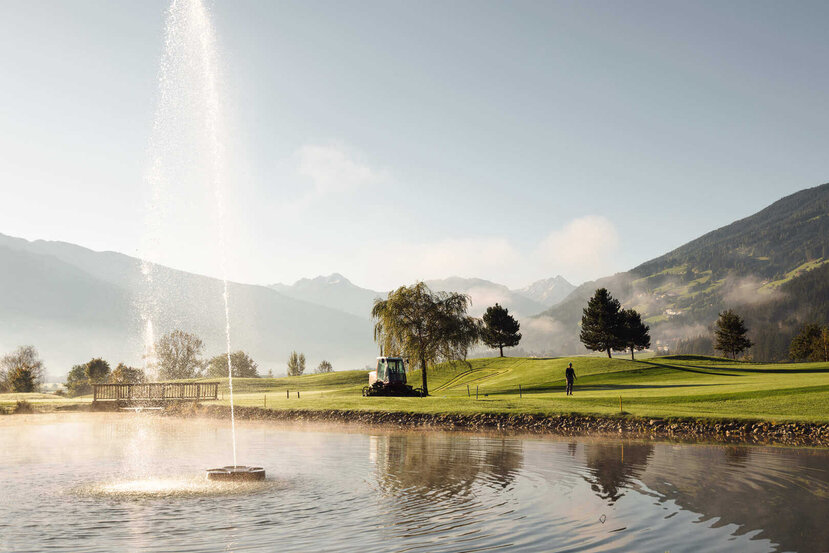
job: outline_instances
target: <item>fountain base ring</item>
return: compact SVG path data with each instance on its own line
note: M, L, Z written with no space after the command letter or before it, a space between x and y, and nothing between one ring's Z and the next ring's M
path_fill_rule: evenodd
M206 475L208 480L219 481L229 481L233 482L244 481L260 481L265 479L265 470L261 467L237 465L239 466L227 466L219 468L207 469Z

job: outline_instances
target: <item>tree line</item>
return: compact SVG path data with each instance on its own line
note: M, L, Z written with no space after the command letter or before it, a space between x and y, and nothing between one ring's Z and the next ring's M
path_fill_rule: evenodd
M580 339L587 349L594 351L604 351L610 359L613 350L622 351L630 351L631 359L636 358L634 353L650 347L649 326L643 323L640 313L633 309L623 309L619 301L611 296L606 288L599 288L593 295L584 309L581 324Z
M146 366L158 380L175 380L205 377L210 378L221 378L228 376L228 354L222 353L206 359L201 356L205 345L197 335L177 329L161 337L154 345L154 351ZM102 358L96 357L85 363L74 365L67 374L64 393L73 397L92 393L92 385L109 383L122 384L140 384L152 379L143 369L120 363L112 370L110 363ZM0 358L0 392L30 393L39 391L45 379L45 366L34 345L22 346ZM238 350L229 355L233 376L241 378L260 378L257 364L248 353ZM287 372L289 376L302 375L305 371L305 355L294 351L288 359ZM333 364L324 359L315 369L316 373L333 372Z
M633 360L635 350L642 350L650 347L649 326L642 321L640 313L633 309L622 309L619 300L613 298L606 288L599 288L594 294L583 311L580 336L582 343L590 350L607 352L608 357L612 357L611 351L629 351ZM720 313L714 326L712 344L713 348L734 359L744 351L752 347L753 343L747 336L748 330L742 317L732 310L728 309Z
M756 345L747 335L749 331L744 319L731 308L720 313L710 336L702 336L678 342L677 353L692 353L705 354L719 352L728 357L735 359L742 353ZM783 335L779 338L788 344L788 359L798 362L829 362L829 324L803 323L793 338ZM762 331L757 339L762 340L770 338Z

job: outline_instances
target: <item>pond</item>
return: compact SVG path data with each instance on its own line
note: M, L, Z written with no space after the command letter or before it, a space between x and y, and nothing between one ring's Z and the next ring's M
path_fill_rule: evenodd
M672 444L611 440L390 430L350 427L302 427L250 422L237 423L239 463L263 465L269 473L266 482L238 485L207 482L203 470L231 463L230 428L225 421L167 418L140 413L0 416L0 551L303 551L373 552L378 551L469 552L478 551L595 551L714 552L825 551L829 545L829 450Z

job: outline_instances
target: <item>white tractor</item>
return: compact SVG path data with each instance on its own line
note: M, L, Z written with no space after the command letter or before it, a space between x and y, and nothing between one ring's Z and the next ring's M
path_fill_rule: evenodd
M362 391L363 396L401 396L418 397L422 396L422 389L415 389L411 386L407 385L406 374L406 360L400 357L387 357L383 356L377 358L377 363L376 370L369 372L369 385L364 387Z

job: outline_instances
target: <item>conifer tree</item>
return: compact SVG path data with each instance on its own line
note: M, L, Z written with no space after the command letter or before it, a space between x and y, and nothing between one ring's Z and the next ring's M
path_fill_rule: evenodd
M589 300L588 305L583 311L582 324L580 335L581 342L589 349L595 351L606 351L609 358L613 357L611 351L615 349L626 349L627 345L622 339L622 322L620 313L621 307L620 302L612 297L606 288L601 288L596 290L593 297Z
M726 355L735 358L738 354L754 345L746 335L748 330L745 325L744 320L736 313L733 310L729 309L720 313L714 332L715 338L714 349L722 352Z
M624 309L619 313L622 321L621 330L621 338L626 347L630 350L632 360L635 360L634 354L634 350L642 350L650 347L649 326L643 323L641 319L641 315L636 311L632 309Z
M500 357L504 357L503 350L504 347L515 347L520 341L522 336L519 331L520 325L516 319L509 314L507 309L496 303L495 306L488 307L483 317L483 326L481 336L482 341L491 348L499 348L500 352Z

